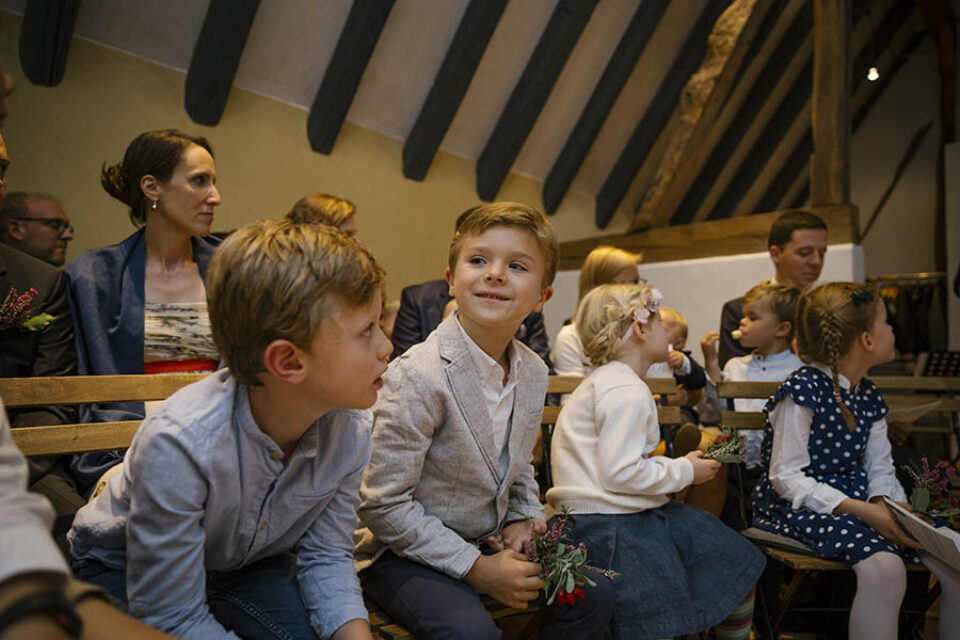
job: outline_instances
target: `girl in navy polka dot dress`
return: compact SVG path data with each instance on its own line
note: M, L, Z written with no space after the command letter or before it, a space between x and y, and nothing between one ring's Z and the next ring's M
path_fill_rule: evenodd
M940 611L940 638L955 638L960 631L960 574L919 549L919 545L898 526L882 502L883 495L909 508L904 490L896 479L887 437L886 406L876 386L863 376L871 366L890 361L894 355L894 339L883 304L870 288L854 283L828 283L803 294L797 308L797 343L799 354L808 364L792 374L771 397L764 409L767 416L762 453L765 470L754 491L755 505L754 526L796 539L812 547L822 556L851 566L857 577L857 592L850 611L849 632L850 638L896 639L898 614L906 586L905 563L924 562L939 578L943 595Z

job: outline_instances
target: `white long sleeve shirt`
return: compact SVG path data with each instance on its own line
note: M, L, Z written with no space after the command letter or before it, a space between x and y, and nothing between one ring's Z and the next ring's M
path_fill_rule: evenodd
M547 501L554 510L564 506L578 513L632 513L661 506L668 501L667 494L688 487L693 481L693 465L685 458L673 459L662 456L649 456L657 447L660 438L656 404L649 389L631 367L621 361L613 361L596 369L579 385L561 411L551 444L553 487L547 493Z

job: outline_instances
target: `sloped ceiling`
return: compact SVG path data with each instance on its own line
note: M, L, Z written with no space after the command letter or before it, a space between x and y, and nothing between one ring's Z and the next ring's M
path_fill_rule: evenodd
M351 122L398 139L408 138L471 0L395 0L355 0L359 3L382 4L389 13L345 118ZM663 96L669 73L677 73L677 56L699 55L692 69L698 68L706 45L692 47L688 39L699 19L713 21L732 0L642 0L656 23L574 176L569 188L595 197L604 187L631 137L644 133L653 140L661 131L641 132L637 126L653 108L672 113L679 97ZM352 0L262 0L259 5L236 71L234 86L310 110L355 4ZM482 155L521 77L539 78L537 67L524 72L554 14L572 10L571 0L509 0L503 10L466 91L439 145L444 151L476 161ZM641 4L641 0L600 0L589 16L538 115L507 169L545 181ZM780 102L798 97L775 86L759 86L765 76L760 69L752 75L741 73L740 81L758 83L741 88L755 103L752 113L771 113L780 119L776 140L765 141L778 166L762 172L756 165L737 177L739 166L705 167L691 187L691 193L723 192L716 209L696 211L696 220L752 213L757 206L784 206L805 198L804 174L809 110L802 103L785 111ZM211 0L166 0L162 2L131 2L124 0L81 0L74 34L181 71L188 70ZM892 67L912 50L924 30L911 0L854 0L855 57L869 45L877 57L886 56ZM744 64L763 52L764 38L771 38L764 70L791 66L782 56L798 57L792 66L803 67L810 50L800 45L810 33L809 4L806 0L770 0L756 3L767 11ZM637 211L655 167L633 168L656 158L630 159L629 189L612 206ZM682 223L695 215L686 204L680 211L657 216L658 224ZM856 84L858 105L868 110L884 83L871 90ZM0 6L22 15L27 0L1 0ZM714 162L724 162L734 150L721 147ZM760 116L740 116L746 132ZM797 46L775 47L789 37L793 28ZM740 162L746 164L750 155L740 150ZM230 117L228 100L223 117Z

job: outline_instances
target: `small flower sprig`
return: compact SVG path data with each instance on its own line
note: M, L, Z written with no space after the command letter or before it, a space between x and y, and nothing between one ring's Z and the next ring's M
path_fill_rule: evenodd
M723 434L713 441L704 454L704 459L712 459L717 460L723 463L740 463L743 459L741 452L742 439L735 431L729 430L724 430Z
M598 569L587 565L587 550L582 542L574 546L564 531L568 521L572 521L571 511L564 507L547 532L543 535L533 534L527 553L528 560L540 564L540 576L544 581L543 590L549 606L556 600L562 603L573 605L578 598L585 598L585 593L581 587L586 584L596 586L583 572L584 567L596 571L612 579L619 577L616 571Z
M914 511L940 517L954 520L954 526L960 524L960 488L960 472L957 467L946 462L941 461L932 466L924 456L921 460L920 469L912 464L903 467L915 480L916 485L910 497L910 504Z
M22 293L18 293L15 287L11 287L6 296L0 309L0 331L15 328L22 330L34 332L42 330L54 320L55 316L45 313L38 313L29 307L40 293L33 287Z

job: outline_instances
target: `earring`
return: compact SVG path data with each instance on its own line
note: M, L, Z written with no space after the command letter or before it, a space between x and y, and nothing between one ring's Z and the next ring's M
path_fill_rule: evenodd
M157 211L158 209L158 202L157 200L153 200L150 207L151 211Z

